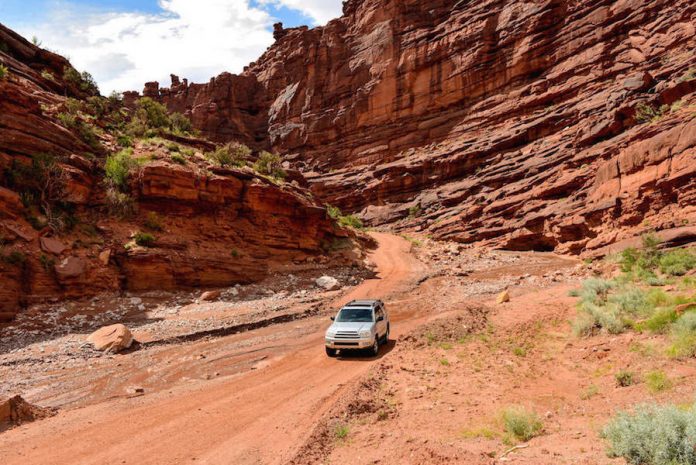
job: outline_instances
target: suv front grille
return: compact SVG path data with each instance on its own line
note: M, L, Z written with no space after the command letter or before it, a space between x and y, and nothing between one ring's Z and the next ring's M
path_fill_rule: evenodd
M335 335L335 339L359 339L359 335L357 331L338 331Z

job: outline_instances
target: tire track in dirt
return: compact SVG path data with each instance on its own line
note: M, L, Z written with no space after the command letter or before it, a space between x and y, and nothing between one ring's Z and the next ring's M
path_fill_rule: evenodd
M306 439L317 421L343 392L350 381L365 373L378 359L350 358L328 359L323 352L323 332L305 335L265 368L202 384L187 385L133 399L119 399L61 413L54 418L10 431L0 437L0 453L4 464L93 464L114 463L164 464L189 463L278 464L288 459L296 446ZM402 238L383 233L372 233L379 245L372 257L378 268L378 279L368 280L331 303L335 307L353 298L381 298L386 300L413 287L426 269L410 252L411 244ZM395 335L403 334L419 321L418 312L412 308L390 308ZM276 331L286 331L288 326L280 324Z

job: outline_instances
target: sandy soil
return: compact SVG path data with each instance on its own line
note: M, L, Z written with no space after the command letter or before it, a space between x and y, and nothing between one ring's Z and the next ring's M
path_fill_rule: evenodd
M577 262L548 254L525 254L483 251L427 241L423 244L385 233L373 233L380 245L372 256L379 276L336 292L308 292L297 289L287 295L271 295L250 310L247 304L190 304L171 314L163 307L158 314L167 325L136 327L136 337L152 342L131 353L113 356L82 352L68 356L60 355L63 344L78 345L85 335L75 334L22 346L0 357L0 376L32 403L61 409L55 417L17 427L0 435L0 454L4 464L94 464L117 463L160 464L198 463L213 464L355 463L360 464L502 463L549 464L609 464L597 431L615 409L651 398L643 385L617 388L613 376L616 370L629 367L638 372L663 367L675 381L675 388L657 397L677 401L693 396L694 364L669 362L634 348L651 346L650 336L624 335L618 338L573 339L567 321L574 316L574 301L567 293L593 270ZM360 354L326 358L322 342L329 315L348 299L369 297L385 299L393 322L392 340L375 359ZM521 404L542 416L545 433L504 456L509 449L497 420L502 407ZM263 325L255 329L181 341L158 333L169 329L173 319L181 324L173 334L197 334L196 319L212 320L232 328L241 321L262 321L280 313L300 316L284 323ZM511 292L511 303L496 305L494 297L505 288ZM42 357L52 361L54 368L38 362Z

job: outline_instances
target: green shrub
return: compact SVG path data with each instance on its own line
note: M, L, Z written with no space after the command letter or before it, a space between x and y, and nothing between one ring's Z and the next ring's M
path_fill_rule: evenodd
M127 135L122 134L117 137L117 143L120 147L125 148L129 148L133 146L133 142L132 138Z
M187 134L192 130L192 125L191 121L187 117L180 113L176 112L170 115L170 122L171 128L174 133Z
M690 312L681 316L675 323L672 328L672 344L668 349L668 354L673 357L680 358L687 358L696 357L696 313Z
M415 218L420 215L421 211L421 207L420 205L416 205L409 208L409 218Z
M55 266L56 262L55 258L46 256L45 254L41 254L39 258L41 264L44 270L48 273L53 273L55 270Z
M8 67L3 64L0 64L0 80L5 80L9 75L9 71Z
M0 258L3 262L13 266L21 267L25 266L27 259L26 255L20 251L15 250L10 252L10 253L6 255L2 255Z
M624 370L621 370L614 375L616 380L617 386L622 387L627 387L633 385L635 382L635 376L633 372Z
M173 153L175 154L171 155L171 160L175 163L182 165L185 165L187 162L185 157L179 153Z
M235 142L231 142L217 149L211 153L207 157L217 164L223 167L228 166L234 166L241 167L246 165L247 159L251 154L251 150L246 145Z
M156 231L162 231L162 222L160 216L155 212L150 211L147 215L144 224L148 229Z
M541 421L535 413L527 411L524 407L514 406L505 409L502 413L502 418L504 429L507 433L513 436L516 440L525 442L541 434L543 429L543 425Z
M642 330L646 329L654 333L662 333L666 332L670 325L677 320L678 316L673 308L660 308L653 315L638 326L638 329Z
M63 80L66 82L75 86L79 89L92 95L99 95L99 90L95 80L90 73L86 72L80 73L70 66L65 66L63 73Z
M167 149L170 153L179 152L181 151L181 148L179 144L172 142L167 145Z
M346 439L349 434L349 430L350 432L349 426L344 424L341 424L336 426L335 431L335 435L337 439L341 440Z
M648 388L651 393L656 393L664 391L670 389L672 386L672 382L663 371L656 370L650 372L645 375L645 382Z
M362 229L363 225L362 221L354 215L344 215L339 208L327 204L326 206L328 214L330 218L335 220L340 226L346 227L350 227L356 229Z
M254 169L258 172L276 179L284 179L287 175L282 166L282 159L276 154L272 154L266 151L262 151L259 155L259 157L254 164Z
M135 233L134 239L135 243L139 246L146 247L150 248L155 246L156 241L156 237L149 233L141 232Z
M49 81L55 82L55 76L48 70L44 69L41 73L42 78Z
M669 105L664 105L657 107L653 107L652 105L645 103L639 103L636 107L636 121L639 123L646 123L658 121L660 119L667 113L669 112Z
M606 304L609 293L609 291L615 287L615 283L608 280L597 278L592 278L583 282L581 292L580 290L581 303L583 304L587 303L597 305L601 305Z
M122 190L127 186L130 171L136 164L132 158L133 150L132 148L128 148L122 150L115 154L106 158L105 166L106 178L112 182L116 186Z
M684 249L678 249L665 253L659 260L659 266L662 273L673 276L682 276L696 267L696 254Z
M170 127L170 121L167 109L164 105L148 97L141 97L136 103L136 115L151 129L162 129Z
M687 409L680 409L675 406L665 406L643 405L636 408L633 413L621 412L604 428L602 435L609 443L609 457L623 457L629 464L638 465L696 465L696 409L693 405Z

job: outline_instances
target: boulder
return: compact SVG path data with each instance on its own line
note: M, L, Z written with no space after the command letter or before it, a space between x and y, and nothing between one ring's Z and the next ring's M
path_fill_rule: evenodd
M49 237L41 237L40 240L41 249L46 252L56 255L60 255L67 247L66 245L59 240L55 238Z
M58 264L55 265L55 270L57 275L59 279L65 279L79 277L85 272L86 268L86 263L83 259L79 257L72 256L66 258Z
M101 328L90 335L86 340L93 345L95 349L100 351L116 353L131 347L134 340L131 332L124 324L116 324Z
M323 276L315 280L317 286L326 290L335 290L341 288L339 281L335 278L328 276Z
M213 291L207 291L202 293L200 297L200 301L213 301L219 299L221 295L221 291L217 290Z
M510 301L510 296L508 290L506 290L502 292L497 296L496 301L499 305L500 304L506 303Z

